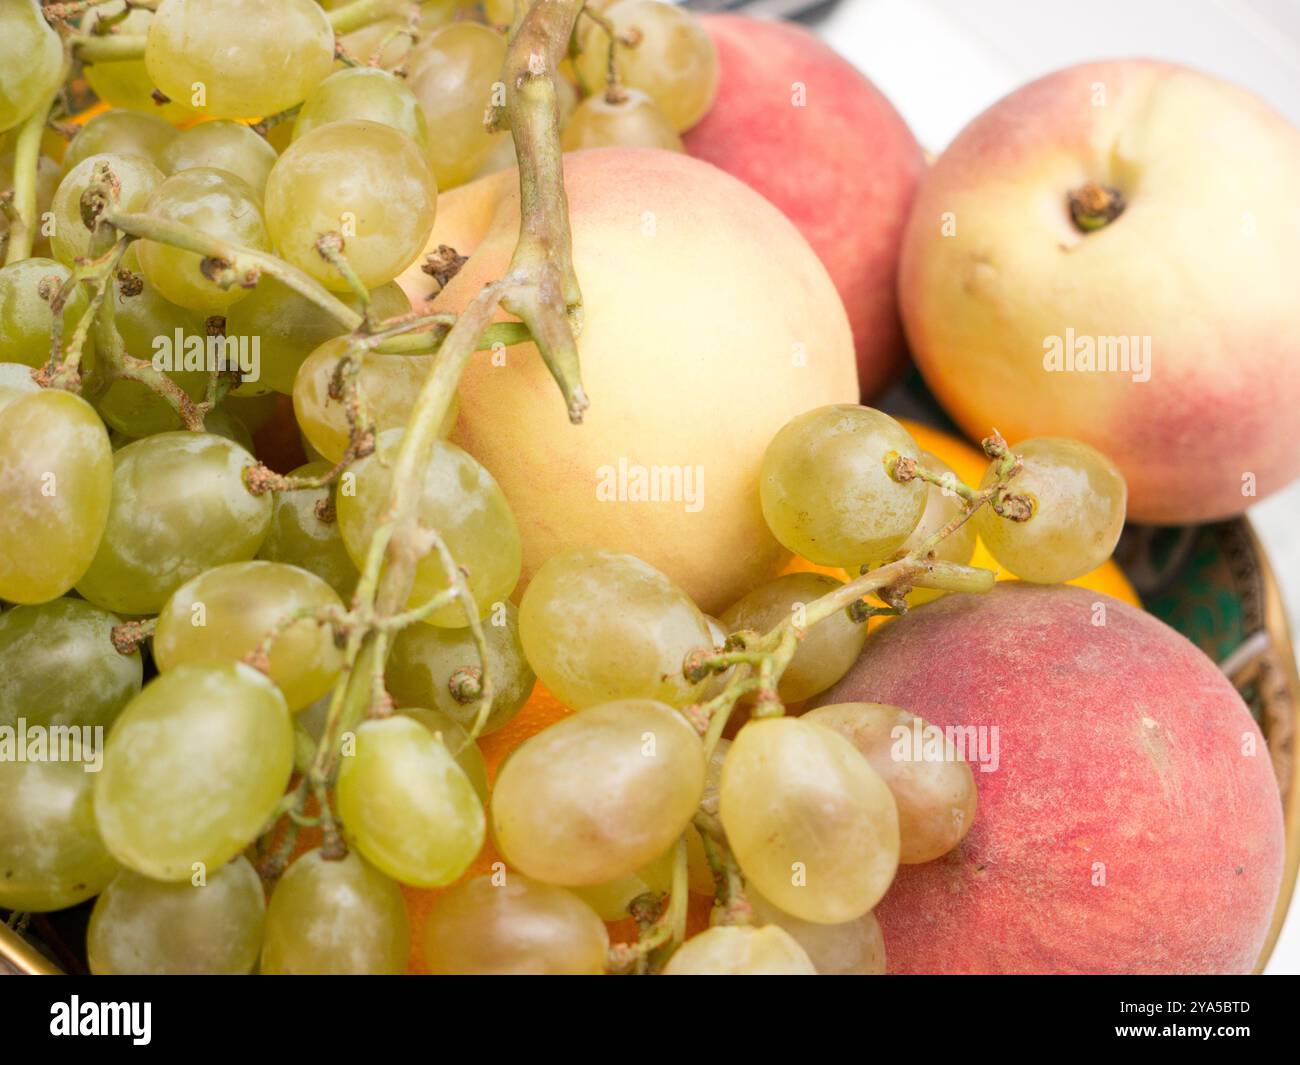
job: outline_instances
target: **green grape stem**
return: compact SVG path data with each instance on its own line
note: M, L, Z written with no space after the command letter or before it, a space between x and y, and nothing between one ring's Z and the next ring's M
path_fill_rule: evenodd
M718 818L712 813L701 809L694 814L693 825L700 837L715 883L715 896L721 911L718 917L718 924L750 924L753 919L753 911L745 896L743 878L738 865L725 842L725 832Z
M85 63L126 61L143 59L145 50L146 36L142 34L113 34L107 35L74 33L67 36L67 43L73 55Z
M353 0L353 2L325 12L337 37L348 34L389 17L393 14L392 0Z
M640 934L634 943L616 945L610 948L607 965L610 972L618 974L633 972L640 974L658 970L676 948L685 940L688 911L688 867L686 837L682 835L674 846L671 886L666 898L650 894L639 896L628 904L629 912L637 918Z
M13 181L11 218L5 264L9 265L30 257L37 227L37 203L36 188L41 138L54 102L57 98L57 93L50 101L44 102L20 126L14 146Z

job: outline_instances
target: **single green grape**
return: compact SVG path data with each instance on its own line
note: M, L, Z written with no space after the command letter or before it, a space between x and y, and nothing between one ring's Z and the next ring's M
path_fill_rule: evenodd
M8 363L20 363L33 368L43 367L50 361L52 351L53 310L42 292L53 296L71 275L69 269L62 264L46 258L27 258L0 268L0 359ZM90 305L84 290L79 284L72 292L62 312L62 347L66 345ZM93 358L93 344L89 337L83 350Z
M541 881L568 886L600 884L634 873L668 849L690 823L704 788L705 760L701 740L687 720L666 704L644 699L629 699L591 708L561 720L521 744L499 770L492 797L492 831L501 854L512 866Z
M643 91L651 97L678 132L684 132L698 122L710 108L717 90L719 71L716 49L699 19L683 9L657 0L624 0L608 9L604 16L614 29L616 73L620 84ZM580 75L593 94L608 86L609 35L602 26L587 34L575 64Z
M270 680L252 668L237 662L186 663L156 677L123 709L108 737L102 768L94 784L95 819L103 841L118 862L154 880L175 881L190 879L201 866L208 874L241 852L261 832L283 795L293 766L293 730L283 696Z
M436 975L599 975L605 971L609 935L599 916L572 892L510 872L500 884L491 876L480 876L457 885L438 897L425 925L423 940L424 961L429 972Z
M605 921L616 921L629 917L629 905L637 898L643 895L664 895L670 893L675 849L671 847L668 851L640 869L626 876L601 884L572 887L572 892L585 902Z
M112 644L112 631L121 619L80 599L60 598L43 604L17 606L0 615L0 725L16 727L20 717L30 725L109 726L123 706L142 689L142 663L139 651L121 655Z
M223 404L215 409L207 413L204 418L204 431L231 441L249 453L253 453L255 445L251 434L243 422Z
M330 73L334 58L334 35L327 16L314 0L277 0L273 5L262 0L163 0L149 25L144 60L149 77L165 95L207 115L223 118L248 118L273 115L296 105Z
M347 331L313 302L271 277L262 277L251 293L228 309L226 326L227 336L257 338L260 356L260 375L255 388L292 395L299 368L316 349ZM372 314L380 321L410 313L410 302L396 282L379 286L370 296ZM372 406L399 401L381 391L366 395ZM339 299L360 314L360 298L344 292ZM403 392L400 402L407 417L413 404L414 397ZM253 389L242 385L236 391L240 394Z
M322 235L333 232L342 237L347 264L368 289L393 280L420 255L433 228L438 189L423 152L415 142L392 127L371 121L341 121L319 126L295 140L278 160L268 180L265 197L266 221L275 244L284 258L335 291L348 291L350 286L342 273L321 256L316 244Z
M59 36L44 18L37 0L6 0L0 14L0 113L0 133L18 125L39 107L46 104L60 82L63 72L63 49Z
M81 217L81 198L91 183L97 164L106 163L118 184L118 209L133 212L144 210L153 193L163 181L163 174L151 161L134 155L93 154L83 159L68 171L56 190L51 206L54 227L50 242L54 257L69 267L90 252L91 236Z
M200 123L180 133L159 154L157 162L161 170L169 176L194 168L213 168L235 175L247 183L259 201L264 191L268 176L277 159L277 153L266 140L245 124L229 120L216 120Z
M21 397L41 391L40 387L32 377L32 367L21 363L4 362L0 364L0 411Z
M155 614L181 584L213 566L254 558L269 528L272 504L269 494L254 496L245 486L242 472L255 462L251 454L232 442L214 434L183 431L153 435L123 447L113 455L112 502L105 531L91 565L75 586L83 597L101 607L128 615Z
M327 859L318 848L296 859L273 889L267 909L260 969L264 975L400 975L406 972L410 948L406 904L399 886L352 852L337 860Z
M457 446L441 440L434 443L424 477L417 517L422 526L437 530L457 564L469 570L465 581L481 615L511 594L522 568L522 546L518 526L500 487L484 467ZM354 475L354 495L343 489L337 500L339 524L347 550L359 567L363 565L376 527L384 520L391 492L393 467L402 438L402 430L391 430L380 435L374 453L354 464L348 472ZM416 608L451 587L439 554L432 550L419 560L409 605ZM452 629L466 623L462 606L458 601L434 612L428 621Z
M143 58L110 61L100 60L84 65L85 78L99 99L117 108L126 108L177 123L193 119L193 112L175 100L161 105L153 96L154 86L146 69ZM121 35L138 36L146 34L154 12L143 8L133 7L121 18L122 2L115 0L90 9L81 24L82 33L93 33L100 18L113 17L113 32Z
M466 730L450 716L436 709L404 708L398 712L416 721L437 737L469 780L481 804L486 808L490 795L486 764L482 751Z
M917 548L930 536L946 526L965 511L964 500L950 487L927 485L926 506L919 523L897 551L908 554ZM932 551L934 558L962 565L968 564L973 556L978 538L974 519L967 521L937 544ZM957 483L957 475L951 467L933 454L924 451L920 453L920 464L946 478L952 478L950 484ZM914 588L906 597L909 605L918 606L946 594L940 589Z
M500 80L506 54L506 37L492 28L470 21L458 21L425 35L407 59L408 86L418 100L426 120L432 165L439 189L445 190L465 182L476 174L503 133L489 133L484 126L484 114L493 103L504 104L504 87Z
M209 168L186 169L162 181L145 204L148 213L195 228L208 236L251 249L266 251L271 248L256 193L244 180L226 171ZM237 284L224 289L202 274L200 254L146 239L140 243L139 260L145 277L171 302L205 312L219 312L245 296L248 290Z
M649 96L639 90L619 87L593 94L582 101L564 127L561 142L564 151L617 146L651 148L682 152L686 151L677 130Z
M48 235L44 233L41 222L50 208L55 191L63 175L63 170L60 164L47 155L40 155L37 162L36 179L36 216L38 223L36 231L33 235L32 250L33 255L46 256L50 252ZM0 152L0 193L12 193L14 189L14 151ZM9 215L0 210L0 243L7 241L11 228Z
M835 731L849 741L875 769L894 796L898 811L900 842L899 862L909 864L925 863L952 851L970 830L976 814L977 792L971 766L961 758L952 739L922 719L898 707L871 703L846 703L818 707L801 719Z
M927 498L926 484L916 479L903 484L893 480L887 465L893 455L917 459L920 450L903 427L890 416L868 407L836 405L811 410L791 420L776 434L764 454L760 478L760 504L769 529L784 547L818 564L856 570L861 564L889 557L915 529L925 510Z
M827 689L847 673L859 656L868 634L867 625L853 621L844 609L808 628L778 684L779 697L786 702L799 702ZM764 635L781 622L792 619L797 628L806 628L804 613L806 606L844 584L831 576L815 573L797 572L784 575L758 587L727 609L721 620L728 633L747 629Z
M333 462L341 460L349 442L350 430L344 403L329 396L330 384L340 360L349 348L347 338L338 337L321 345L301 364L293 388L295 414L304 434L321 455ZM371 352L361 355L357 380L379 433L404 427L409 420L422 386L433 364L433 357L426 355L387 355ZM454 399L439 429L439 436L445 437L454 427L459 405Z
M975 515L979 536L995 559L1022 580L1045 584L1064 582L1096 569L1111 556L1122 531L1126 511L1127 485L1116 466L1102 453L1082 442L1066 438L1042 437L1025 441L1012 449L1023 461L1023 470L1008 483L1012 493L1031 499L1033 515L1023 523L999 517L987 503ZM995 471L991 468L980 485L985 489L995 482Z
M542 683L566 705L579 709L615 699L646 698L683 706L697 699L700 686L686 681L682 670L687 654L714 646L705 618L681 589L652 566L631 555L594 549L573 549L552 556L535 574L520 605L520 634L524 651Z
M745 893L759 926L779 926L804 949L819 975L883 975L886 969L886 957L883 933L875 915L870 912L843 924L818 924L785 914L751 886L747 884Z
M266 906L261 880L251 863L242 854L197 882L163 883L124 869L97 898L87 932L87 955L91 972L96 975L245 975L255 968L261 948Z
M113 281L114 323L129 355L150 362L156 355L169 358L171 367L163 371L194 401L202 401L211 377L205 368L182 369L186 340L195 337L206 338L206 317L202 312L178 306L162 296L143 274L139 263L137 242L127 249L121 264L141 286L138 293L127 295L122 280L116 276ZM183 428L181 417L166 399L143 383L117 377L95 404L99 414L110 427L134 439Z
M44 912L65 909L98 894L119 870L101 841L95 823L92 806L92 789L99 774L92 771L95 761L19 761L0 758L0 851L0 909L24 912Z
M692 892L710 897L714 896L716 888L711 866L699 831L693 825L686 830L688 861L688 884ZM719 791L722 769L732 741L721 738L716 744L706 767L705 787L699 806L702 811L717 818L719 806Z
M228 394L221 402L219 409L235 417L250 433L255 435L276 418L279 407L279 399L275 393L268 392L249 395L239 394Z
M178 131L156 114L127 110L109 110L96 115L80 128L68 145L63 157L63 171L69 173L89 157L97 155L131 156L148 162L161 169L161 159L166 149L178 138Z
M344 68L335 72L318 85L306 98L294 124L292 137L295 141L315 129L332 122L359 120L388 126L406 135L427 155L429 148L428 128L419 103L404 81L387 70L368 66Z
M39 604L63 595L87 572L108 521L113 475L113 455L106 430L91 406L72 392L48 389L20 397L0 411L0 571L0 598L17 603Z
M385 673L387 689L399 706L433 707L466 728L474 726L478 710L475 701L462 702L453 697L450 684L453 675L465 670L480 676L478 651L468 627L452 629L428 625L409 625L393 638ZM495 604L483 621L483 632L487 646L488 674L493 687L493 702L481 734L488 734L509 722L526 702L533 689L536 677L526 658L519 637L518 610L507 600Z
M774 923L760 927L733 925L719 925L693 936L674 952L663 971L664 975L817 975L817 971L809 955L793 936Z
M719 796L720 817L733 853L745 877L783 911L814 923L839 924L851 921L872 909L892 882L899 858L899 823L896 803L886 784L856 748L836 732L799 719L784 717L749 721L739 732L723 765Z
M410 717L400 715L364 722L355 732L355 751L341 759L336 790L337 809L348 838L368 861L400 882L425 889L449 884L461 875L481 849L485 835L485 814L474 788L449 751L424 725Z
M299 567L313 573L331 587L345 603L350 602L359 574L344 545L337 518L333 515L334 485L275 493L270 527L259 551L259 558ZM292 470L289 476L304 477L318 476L333 468L329 462L315 461Z
M343 652L334 643L331 627L305 616L289 625L295 615L316 615L331 608L341 612L344 605L332 588L313 573L282 563L255 560L229 563L206 570L177 589L159 613L153 637L153 656L160 671L166 672L184 663L208 660L239 660L256 649L274 629L277 633L267 652L270 679L278 686L291 712L304 708L331 689L343 665Z

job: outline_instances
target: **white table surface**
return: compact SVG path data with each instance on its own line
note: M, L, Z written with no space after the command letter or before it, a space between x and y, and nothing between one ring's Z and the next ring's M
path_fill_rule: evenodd
M1181 62L1241 84L1265 97L1294 123L1300 126L1300 0L1093 0L1083 5L1067 0L841 0L830 12L813 20L814 28L874 81L901 112L923 146L939 152L970 119L1018 85L1053 70L1085 60L1108 57L1143 56ZM1264 542L1283 589L1293 633L1300 635L1300 492L1299 482L1251 508L1248 514ZM1300 896L1299 891L1266 972L1300 974Z

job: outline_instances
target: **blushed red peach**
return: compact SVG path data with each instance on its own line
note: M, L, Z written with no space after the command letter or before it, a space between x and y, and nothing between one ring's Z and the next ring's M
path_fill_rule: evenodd
M896 279L902 232L925 161L916 140L892 104L866 77L810 32L793 24L732 15L711 15L700 18L717 47L721 82L711 111L683 138L689 152L724 169L762 193L794 222L825 264L847 309L856 347L862 395L867 399L878 393L903 361L903 341L896 300Z
M1265 742L1237 692L1203 652L1151 615L1085 588L1006 583L983 596L946 596L873 632L857 665L819 704L872 700L903 706L935 726L960 726L979 792L974 826L954 851L927 864L902 867L876 912L884 932L891 973L1243 973L1252 971L1267 933L1280 885L1284 848L1281 799Z
M1292 277L1300 233L1300 132L1259 99L1241 89L1187 69L1158 62L1130 60L1093 63L1057 72L1017 90L974 120L938 159L921 186L906 233L900 277L901 306L912 351L933 391L966 432L976 439L995 424L1011 442L1038 435L1064 435L1084 440L1111 456L1129 481L1129 518L1161 524L1229 517L1300 475L1294 411L1300 404L1300 307ZM1091 182L1120 192L1126 205L1112 222L1085 234L1071 220L1067 195ZM1110 370L1089 369L1068 353L1085 356L1089 345Z

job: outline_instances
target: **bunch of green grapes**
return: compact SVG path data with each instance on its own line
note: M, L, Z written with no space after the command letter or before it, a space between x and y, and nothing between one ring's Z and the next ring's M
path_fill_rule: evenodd
M412 961L404 888L443 888L416 937L419 966L434 973L880 973L885 950L873 911L902 863L931 862L958 846L978 814L974 775L962 761L899 758L891 735L926 725L904 708L849 703L793 714L848 673L868 637L867 614L900 609L901 587L932 563L968 564L976 528L998 560L1026 581L1061 581L1090 570L1111 553L1124 518L1124 483L1105 456L1075 442L1042 437L996 452L984 483L962 487L886 413L850 405L808 411L777 432L753 481L754 499L779 545L852 581L903 558L899 586L863 590L822 572L775 574L711 618L670 578L634 555L586 544L544 559L523 588L524 541L501 483L455 436L457 398L448 393L437 427L412 422L439 359L397 279L430 244L439 193L511 161L514 142L483 119L507 101L502 65L524 1L347 4L309 0L165 0L147 9L112 0L50 24L34 0L0 5L0 178L50 223L38 233L4 216L0 314L0 727L76 727L95 737L75 760L0 761L0 909L44 913L94 900L86 951L94 973L401 973ZM592 0L556 81L563 150L626 144L672 150L710 107L719 74L712 43L694 16L660 0ZM104 106L67 141L35 140L64 78L78 63ZM523 713L538 681L572 713L538 732ZM710 928L682 942L687 892L716 899ZM643 931L639 945L611 947L607 923L634 915ZM411 594L396 603L381 578L403 566ZM483 743L515 746L491 777ZM405 444L431 438L427 461L407 467ZM489 834L503 862L475 868ZM242 353L237 366L212 364L217 348Z

